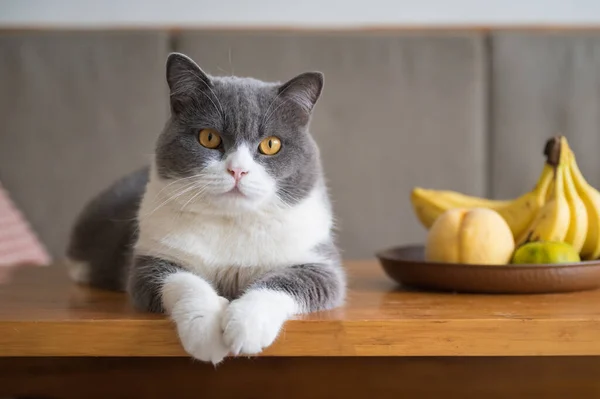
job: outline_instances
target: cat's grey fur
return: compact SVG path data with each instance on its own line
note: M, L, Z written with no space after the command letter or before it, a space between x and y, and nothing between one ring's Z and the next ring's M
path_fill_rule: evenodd
M277 185L276 195L283 205L292 209L315 193L320 196L323 206L329 211L330 206L326 191L318 148L308 130L313 108L322 92L323 76L319 73L304 73L283 84L265 82L249 78L208 76L187 56L172 53L167 60L167 80L170 90L171 116L155 144L154 179L173 183L180 179L191 179L205 169L206 165L225 159L241 145L255 143L268 136L277 135L282 143L282 152L272 157L254 155L253 160L264 168ZM140 225L140 204L148 198L147 187L152 178L152 167L146 167L121 179L102 192L87 205L76 221L67 252L73 263L79 265L73 275L75 279L103 289L127 291L135 305L143 311L166 312L161 292L165 279L175 273L190 270L184 263L136 249ZM217 269L212 278L204 276L220 296L233 300L254 289L265 289L288 294L296 300L299 307L309 312L339 306L345 297L345 277L332 234L311 249L312 255L324 261L295 264L284 267L254 268L249 264L229 265ZM217 150L206 148L198 144L197 131L207 127L220 131L223 146ZM202 198L193 204L202 207ZM212 205L220 212L218 203Z
M67 255L72 261L85 262L85 276L73 276L78 280L83 280L98 288L121 291L125 290L128 278L128 273L132 258L133 244L137 237L137 220L138 208L148 181L149 167L144 167L121 178L100 193L87 204L76 220L72 230L67 250Z
M159 138L156 151L156 162L159 174L165 178L178 178L190 176L200 171L205 163L215 157L224 157L241 143L255 141L260 137L267 137L266 132L276 132L287 150L275 157L256 157L256 161L262 164L278 182L279 195L291 204L305 197L321 177L321 168L318 150L311 136L305 132L312 107L320 95L324 77L317 73L304 73L281 86L248 78L199 76L203 84L194 86L191 92L186 72L189 67L185 63L173 62L169 67L173 70L167 79L173 93L189 93L173 97L172 109L175 116ZM220 132L227 152L219 153L198 145L196 134L200 126L210 126ZM273 102L278 92L290 96L299 96L293 92L285 93L295 85L303 85L312 95L303 106L307 112L300 112L284 103Z

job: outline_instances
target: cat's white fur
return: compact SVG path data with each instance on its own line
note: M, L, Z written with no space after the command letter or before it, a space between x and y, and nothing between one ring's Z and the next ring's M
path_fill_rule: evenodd
M162 287L161 295L166 312L170 315L176 325L180 341L185 351L193 357L202 361L211 362L215 364L219 362L229 353L229 349L225 344L222 334L221 327L224 312L229 304L228 299L219 296L206 281L193 274L184 272L178 272L167 277Z
M293 206L284 205L276 195L276 184L260 164L254 162L247 147L242 146L226 159L205 167L203 175L193 179L202 188L190 189L189 179L174 183L160 178L153 167L139 215L139 237L135 247L136 254L149 255L176 262L188 271L168 276L162 290L164 306L177 326L183 346L193 357L217 363L228 353L255 354L273 342L286 319L302 310L301 306L288 294L262 289L248 292L231 303L218 295L214 288L224 269L233 268L245 271L234 275L246 278L242 285L249 283L254 277L273 269L308 263L317 263L325 260L314 250L319 244L330 240L332 217L324 186L318 185L305 199ZM241 167L249 173L240 180L239 190L246 195L226 194L235 184L235 180L226 170L233 167Z
M224 334L224 341L233 354L254 354L258 353L271 344L277 336L283 323L291 316L301 311L300 307L293 298L284 292L265 289L258 289L250 291L238 300L232 302L226 310L221 324Z

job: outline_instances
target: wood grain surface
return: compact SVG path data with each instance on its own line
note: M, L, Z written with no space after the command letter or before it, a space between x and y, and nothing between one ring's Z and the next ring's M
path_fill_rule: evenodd
M313 313L287 322L278 339L262 356L522 356L545 355L600 355L600 291L544 295L473 295L411 291L402 289L385 276L377 261L346 262L349 277L349 297L346 306L330 311ZM130 307L124 294L96 290L70 283L61 263L45 267L19 267L0 287L0 356L185 356L172 325L164 316L137 312Z

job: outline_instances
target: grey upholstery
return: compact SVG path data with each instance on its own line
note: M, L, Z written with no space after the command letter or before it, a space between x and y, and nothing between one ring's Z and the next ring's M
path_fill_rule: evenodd
M168 51L177 50L190 54L210 73L247 75L270 80L286 80L309 69L325 72L325 87L312 128L321 148L339 225L340 242L346 258L368 258L385 246L423 241L425 233L414 216L409 201L410 190L416 185L498 197L513 197L531 188L541 168L543 142L551 135L562 131L568 136L590 181L600 187L600 112L600 33L496 33L489 39L481 32L298 33L186 31L175 33L130 30L122 32L46 32L24 33L0 32L0 178L54 255L61 257L71 223L85 201L117 177L148 161L154 142L168 115L164 65Z
M492 97L492 134L491 151L493 162L492 170L493 196L503 198L515 197L531 189L540 174L544 160L542 153L545 140L554 134L564 134L572 146L583 173L595 187L600 187L600 88L600 33L580 33L499 33L494 35L492 41L493 54Z
M62 255L71 224L84 202L118 176L137 167L146 161L153 150L153 142L166 118L167 113L164 78L164 64L168 49L168 35L161 33L6 33L0 35L0 118L2 122L0 136L0 179L54 256Z
M212 74L228 72L265 79L284 81L303 71L320 69L325 75L325 86L315 114L313 132L320 145L339 223L339 241L347 258L371 257L376 250L392 245L421 240L424 232L413 215L409 200L410 190L416 185L452 188L476 194L484 194L486 168L485 151L485 100L482 38L475 34L457 35L361 34L285 34L183 33L176 42L177 49L193 57Z

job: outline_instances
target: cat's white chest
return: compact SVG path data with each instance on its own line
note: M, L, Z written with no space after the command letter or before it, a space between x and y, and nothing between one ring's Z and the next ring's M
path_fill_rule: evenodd
M135 248L137 252L164 258L177 263L189 270L211 280L224 269L251 268L262 271L299 264L319 261L319 256L314 250L315 246L329 239L331 226L331 215L319 192L315 192L293 208L285 209L277 208L235 217L226 217L205 213L177 213L178 208L165 206L140 221L139 238Z

